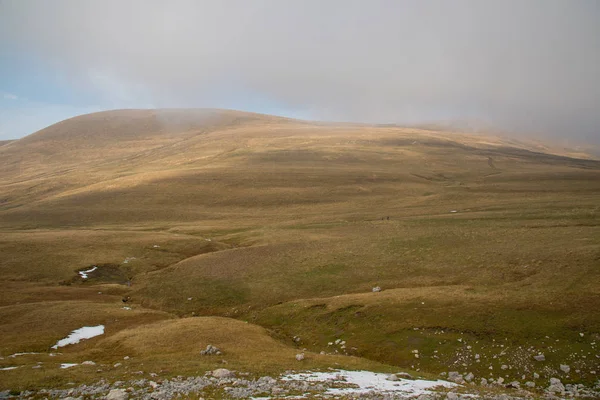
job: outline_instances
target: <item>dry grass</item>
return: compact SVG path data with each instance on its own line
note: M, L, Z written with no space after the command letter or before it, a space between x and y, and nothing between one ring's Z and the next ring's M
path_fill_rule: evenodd
M128 374L136 368L169 374L201 372L216 366L215 361L191 356L208 343L224 346L229 367L275 372L294 365L292 336L301 335L303 345L318 353L335 337L347 337L354 354L408 368L438 371L454 362L460 335L479 342L480 351L487 352L501 339L522 347L550 336L561 340L560 351L549 358L553 364L563 361L576 351L595 351L577 334L584 331L586 340L600 333L600 274L597 267L600 254L600 161L567 157L534 144L518 143L499 138L428 130L336 124L316 124L239 112L136 111L95 114L66 121L25 139L0 146L0 270L3 290L0 294L0 338L2 353L45 349L75 327L106 322L107 337L76 345L62 356L66 360L91 357L105 364L100 374L91 369L31 371L0 371L14 387L29 387L117 376L119 372L107 366L126 355L133 355ZM313 357L307 366L368 365L356 358ZM416 348L427 354L439 349L445 357L415 360L409 350ZM93 265L101 266L86 282L76 273ZM121 297L131 296L132 311L122 310ZM239 320L216 318L171 318L196 315L231 317ZM479 374L488 373L486 365L472 367ZM385 288L380 294L369 293L376 284ZM444 345L437 339L444 329ZM268 329L244 323L246 319ZM583 373L572 379L587 380Z

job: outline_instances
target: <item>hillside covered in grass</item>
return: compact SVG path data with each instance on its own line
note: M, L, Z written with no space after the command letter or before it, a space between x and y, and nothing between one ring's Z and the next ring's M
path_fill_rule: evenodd
M226 110L119 110L75 117L0 147L0 368L14 368L0 371L0 389L27 389L126 377L138 371L172 376L199 373L223 366L263 374L276 374L287 370L331 367L388 371L399 369L434 375L456 371L477 381L533 382L544 388L553 376L567 383L595 384L600 374L600 207L600 162L577 154L498 137L428 129L311 122ZM51 346L77 328L103 324L105 335L63 348L57 357L48 357ZM59 363L80 363L90 358L104 367L59 369ZM201 357L200 353L209 343L223 349L222 358ZM300 363L294 356L304 350L307 357ZM12 357L16 353L40 353Z

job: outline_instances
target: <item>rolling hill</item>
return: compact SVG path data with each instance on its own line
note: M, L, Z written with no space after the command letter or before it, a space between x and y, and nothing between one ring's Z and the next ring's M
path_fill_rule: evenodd
M207 344L223 346L229 367L274 374L299 365L292 355L307 348L306 368L341 366L387 370L397 367L422 373L471 372L478 379L532 381L542 387L556 375L566 382L593 384L599 372L600 310L600 161L577 153L498 137L414 127L312 122L236 111L203 110L117 110L75 117L0 147L0 277L3 287L0 304L0 367L20 367L0 372L0 388L21 389L120 377L123 372L106 367L101 375L78 370L26 373L38 359L33 355L17 359L7 357L18 352L43 352L73 329L98 323L106 326L106 335L64 349L60 362L78 362L90 357L109 366L129 355L130 371L140 367L169 376L213 369L218 363L197 356ZM177 348L149 348L141 343L145 333L163 337L190 330L197 334L178 334ZM258 345L236 343L231 337L246 335ZM78 272L94 269L85 279ZM545 362L532 358L544 353ZM559 367L571 365L567 374Z

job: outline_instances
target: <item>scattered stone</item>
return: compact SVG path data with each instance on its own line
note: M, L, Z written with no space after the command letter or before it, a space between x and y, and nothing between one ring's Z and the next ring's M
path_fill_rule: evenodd
M561 364L560 366L560 370L564 372L565 373L569 373L570 371L570 366L568 365Z
M468 374L464 376L464 379L468 382L472 381L474 378L474 374L471 372L468 373Z
M303 353L299 353L298 355L297 353L295 357L297 361L303 361L305 359L305 355Z
M457 394L453 392L450 392L446 394L446 399L451 400L458 400L459 398Z
M504 379L503 377L499 377L496 382L498 383L496 384L502 385L504 383Z
M220 349L216 347L209 344L210 345L207 345L206 349L201 351L200 354L203 355L221 355L222 353Z
M539 374L534 372L533 375L534 379L539 379L540 377L540 375Z
M536 386L535 382L529 381L528 380L525 384L526 386L530 388L534 388Z
M488 384L488 382L486 378L481 378L480 383L481 386L487 386Z
M393 374L391 374L386 377L386 380L391 381L397 381L399 379L397 375Z
M543 354L539 354L532 357L537 361L545 361L545 355Z
M400 372L396 374L399 378L406 379L414 379L413 376L408 373L404 372Z
M503 365L502 364L501 369L504 370L508 369L508 366L507 365Z
M82 365L96 365L96 363L92 361L85 361L80 364Z
M116 363L112 366L115 368L117 368L121 366L123 364L121 363Z
M381 290L381 287L377 286L372 288L372 292L381 292L382 288Z
M128 399L128 395L125 389L112 389L108 394L105 399L108 400L126 400Z

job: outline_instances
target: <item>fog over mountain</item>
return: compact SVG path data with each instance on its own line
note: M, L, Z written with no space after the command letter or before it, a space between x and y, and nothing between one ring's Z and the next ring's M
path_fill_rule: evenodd
M9 85L16 80L54 83L38 101L29 89L27 105L0 107L0 139L15 136L8 131L52 106L52 89L68 90L69 95L57 102L72 113L123 107L226 107L312 119L411 124L445 121L471 121L500 130L585 142L600 142L600 2L540 0L536 1L361 1L357 0L297 1L198 1L192 0L158 1L0 0L0 53L5 54L0 85L6 104L24 95Z

